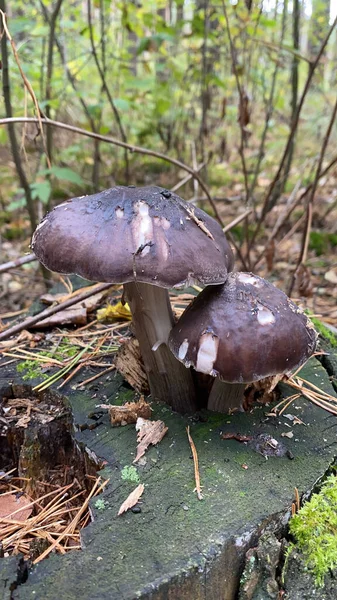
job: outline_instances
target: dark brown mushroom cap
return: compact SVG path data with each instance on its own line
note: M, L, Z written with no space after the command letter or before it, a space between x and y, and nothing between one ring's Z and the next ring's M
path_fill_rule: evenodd
M268 376L288 372L304 363L315 350L317 335L308 318L285 294L270 283L258 276L248 273L230 273L225 284L203 290L183 314L171 332L169 340L169 347L176 357L188 367L192 366L198 371L218 377L226 382L235 383L256 381Z
M140 188L119 186L93 195L72 199L59 205L46 215L35 231L32 242L32 248L38 258L48 269L63 273L75 273L89 280L116 283L125 283L136 280L164 287L181 287L197 282L207 285L223 283L233 266L233 254L220 225L206 213L183 200L177 195L159 187L146 187Z

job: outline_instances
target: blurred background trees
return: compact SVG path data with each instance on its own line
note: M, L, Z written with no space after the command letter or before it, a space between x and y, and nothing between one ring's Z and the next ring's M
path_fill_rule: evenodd
M259 240L264 239L266 249L271 236L264 231L272 210L272 227L277 228L280 206L289 203L291 213L296 209L303 226L313 184L315 196L321 184L327 185L323 213L331 215L336 206L335 178L336 128L333 115L337 86L336 3L332 0L156 0L74 0L67 2L60 0L0 0L17 53L17 61L5 32L2 37L2 73L3 91L0 107L0 117L37 117L37 103L42 116L98 134L115 137L131 146L138 145L179 160L199 171L216 202L224 223L228 218L228 206L234 202L239 213L251 208L252 212L243 225L233 230L233 239L241 247L244 266L251 269L255 262L250 255ZM0 126L1 157L0 216L5 238L28 232L46 210L64 198L89 193L118 184L158 184L170 188L187 173L166 161L55 127L43 126L44 136L36 123ZM187 182L181 193L213 212L196 180ZM18 61L36 96L35 106L20 71ZM278 227L292 224L288 217Z

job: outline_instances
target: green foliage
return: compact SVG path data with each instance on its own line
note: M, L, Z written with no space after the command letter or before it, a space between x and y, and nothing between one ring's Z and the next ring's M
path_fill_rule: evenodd
M117 109L128 143L160 151L191 164L191 142L195 145L198 162L207 159L208 182L217 196L244 182L239 151L240 128L238 122L239 97L222 3L202 5L194 0L180 0L170 4L163 0L136 2L116 2L113 8L109 0L93 3L92 32L98 60L105 71L105 82L113 100L111 106L93 56L87 13L79 2L64 3L56 22L52 80L47 94L47 52L50 28L37 2L25 3L20 0L12 0L9 28L19 51L20 63L34 90L42 110L49 109L52 118L118 138L122 137L115 113ZM287 25L280 49L283 2L275 10L255 3L249 12L244 2L228 2L227 7L230 33L235 47L236 72L249 100L250 121L247 125L246 159L249 183L253 181L260 142L268 111L270 119L260 170L265 178L269 178L280 158L289 134L291 95L290 75L294 53L291 32L291 3L288 3ZM98 155L94 151L93 140L53 128L51 168L47 170L41 136L29 126L22 140L26 152L22 156L34 200L46 206L61 198L92 190L106 187L110 182L125 183L123 150L100 142ZM304 105L294 159L293 175L296 180L300 168L302 181L312 180L311 159L317 156L317 131L324 131L334 92L322 93L323 82L317 80ZM25 114L25 91L17 65L9 51L12 103L15 116ZM132 183L147 183L147 157L129 153ZM24 208L24 195L15 182L6 188L5 208L12 211ZM166 163L152 158L158 165L156 172L151 171L151 182L167 184L163 173L173 169ZM299 56L299 76L301 85L307 74L307 63ZM270 108L267 102L276 65L275 94ZM311 242L318 253L325 253L325 242L317 241L312 234ZM326 52L326 62L332 73L333 38ZM5 127L0 129L0 143L9 146ZM29 97L26 113L31 117L36 112ZM309 17L303 14L303 31L310 29ZM203 140L201 124L205 116L207 133ZM6 167L14 180L13 167L8 159ZM329 237L328 247L336 247L336 240ZM53 3L48 3L49 20Z
M139 477L136 467L132 466L125 466L121 471L121 478L126 481L128 481L134 483L139 483L140 480Z
M333 249L337 247L337 234L321 231L311 231L310 233L309 248L315 251L316 255L319 256L329 253Z
M289 525L290 532L295 538L297 547L303 552L307 566L313 574L315 581L318 586L322 586L324 582L324 577L330 569L335 569L337 566L337 481L335 475L330 475L323 485L320 492L313 495L310 501L304 504L299 513L293 516Z

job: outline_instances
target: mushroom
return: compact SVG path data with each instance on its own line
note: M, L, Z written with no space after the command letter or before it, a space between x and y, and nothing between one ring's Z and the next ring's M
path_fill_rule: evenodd
M287 373L304 363L314 352L317 339L317 333L306 316L284 293L262 278L251 273L230 273L224 285L205 288L185 311L171 332L169 339L169 347L177 358L187 367L193 366L195 370L215 377L208 400L208 409L225 412L234 407L240 408L246 384L273 375Z
M233 264L233 254L220 225L206 213L184 201L177 195L159 187L146 187L140 188L119 186L93 195L71 199L59 205L46 215L37 228L32 239L32 248L38 258L48 269L63 273L75 273L89 280L124 284L124 291L132 312L134 330L139 343L153 398L167 402L178 412L190 412L195 409L195 390L192 375L173 356L167 346L168 336L174 322L167 288L179 288L198 283L208 285L224 283Z

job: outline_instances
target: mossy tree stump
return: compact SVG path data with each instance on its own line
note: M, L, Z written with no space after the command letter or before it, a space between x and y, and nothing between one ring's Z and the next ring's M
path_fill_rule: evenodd
M139 481L145 484L140 512L117 516L119 507L137 483L124 478L135 458L136 436L134 427L111 428L105 412L102 416L97 404L121 402L133 396L118 375L113 374L82 389L73 385L90 376L87 371L62 390L71 404L77 430L75 438L107 463L103 475L111 479L99 501L94 501L92 507L94 520L82 533L83 550L62 556L54 554L31 570L27 581L5 598L13 600L56 600L60 598L89 600L174 599L199 600L232 600L237 593L246 551L253 546L266 527L277 533L288 521L295 486L301 494L308 492L329 467L336 453L337 425L335 418L301 398L293 403L286 412L299 417L305 425L295 425L283 416L277 418L268 416L269 408L256 408L251 412L228 416L205 412L197 419L188 419L174 413L166 406L154 405L154 418L162 419L170 430L159 445L148 450L145 461L136 466ZM294 458L265 458L247 446L234 440L221 440L221 431L250 435L264 433L284 442ZM302 371L302 375L330 393L334 393L328 374L315 358ZM194 468L185 428L188 423L198 452L204 500L200 502L194 492ZM14 375L4 368L2 378L13 382ZM290 431L294 433L293 439L281 436ZM283 394L291 394L292 390L284 386Z

